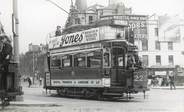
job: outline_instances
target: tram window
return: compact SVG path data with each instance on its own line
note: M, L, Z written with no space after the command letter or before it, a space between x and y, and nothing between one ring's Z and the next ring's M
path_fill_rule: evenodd
M62 59L62 66L65 67L71 67L72 63L72 56L70 55L66 56L63 56Z
M85 67L86 66L85 62L86 64L86 59L84 54L77 54L79 55L75 55L74 58L74 66L77 67Z
M123 67L125 65L124 58L124 50L120 48L114 48L112 54L112 66L117 67Z
M101 67L101 64L102 60L100 51L96 52L98 51L94 52L96 51L89 53L87 56L87 67L93 68L97 68Z
M51 66L54 67L59 67L61 65L61 61L59 56L55 56L51 57Z
M104 52L103 55L103 66L105 67L109 67L110 65L110 49L108 48L104 48L103 51Z
M124 57L118 57L118 66L123 66L124 65L123 58Z
M104 67L106 67L110 66L110 59L109 61L110 54L108 53L104 53Z

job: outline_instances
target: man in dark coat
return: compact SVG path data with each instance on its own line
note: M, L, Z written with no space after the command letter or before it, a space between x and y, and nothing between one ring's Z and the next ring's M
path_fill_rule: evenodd
M1 67L3 59L2 60L2 56L1 53L2 55L2 50L4 45L3 40L4 37L2 36L0 36L0 67Z
M3 89L2 80L2 74L3 76L2 72L2 68L1 70L2 66L2 61L3 63L2 54L1 56L2 52L3 46L4 45L2 40L3 40L4 37L2 36L0 36L0 90Z
M32 82L30 78L31 77L27 77L28 85L29 83L28 87L30 88L32 84Z
M173 70L171 73L170 71L169 78L170 87L171 91L173 86L174 89L176 89L174 80L175 80L174 74Z
M2 42L3 42L3 46L0 56L1 54L2 62L1 61L2 65L1 68L3 72L2 77L2 81L3 89L6 89L7 87L7 77L9 70L8 72L8 68L12 54L12 49L11 42L7 36L4 36Z

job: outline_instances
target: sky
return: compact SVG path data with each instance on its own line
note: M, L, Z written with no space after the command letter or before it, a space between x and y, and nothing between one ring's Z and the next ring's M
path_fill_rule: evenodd
M46 43L46 39L49 33L54 31L55 30L57 25L64 26L67 17L67 13L66 13L46 0L18 0L18 6L19 28L19 43L20 53L24 53L24 52L28 51L28 44L32 43L35 44ZM132 9L134 14L149 15L151 15L155 13L159 15L163 15L166 14L171 15L175 15L179 14L184 15L184 10L183 3L184 5L184 0L122 0L124 3L126 7L131 7ZM11 29L12 0L0 0L0 20L2 23L6 32L9 34L7 35L12 35ZM72 0L52 0L64 9L68 11L71 3L69 2ZM108 4L108 0L87 0L88 6L91 5L98 3L99 4L107 6Z

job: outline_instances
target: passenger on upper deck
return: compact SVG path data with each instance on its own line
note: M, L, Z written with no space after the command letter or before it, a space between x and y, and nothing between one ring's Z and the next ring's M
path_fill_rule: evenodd
M55 32L55 36L61 36L62 34L61 30L61 26L57 26L57 28Z

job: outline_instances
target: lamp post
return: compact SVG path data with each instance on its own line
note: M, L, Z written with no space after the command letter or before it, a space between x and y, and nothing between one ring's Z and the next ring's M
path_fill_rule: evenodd
M16 88L17 87L16 89L21 93L22 93L21 87L20 76L20 71L19 67L20 69L19 58L19 27L18 12L18 0L12 0L13 4L13 8L12 21L12 28L13 38L13 42L14 54L13 59L15 66L16 71L15 74L15 80L14 84Z

